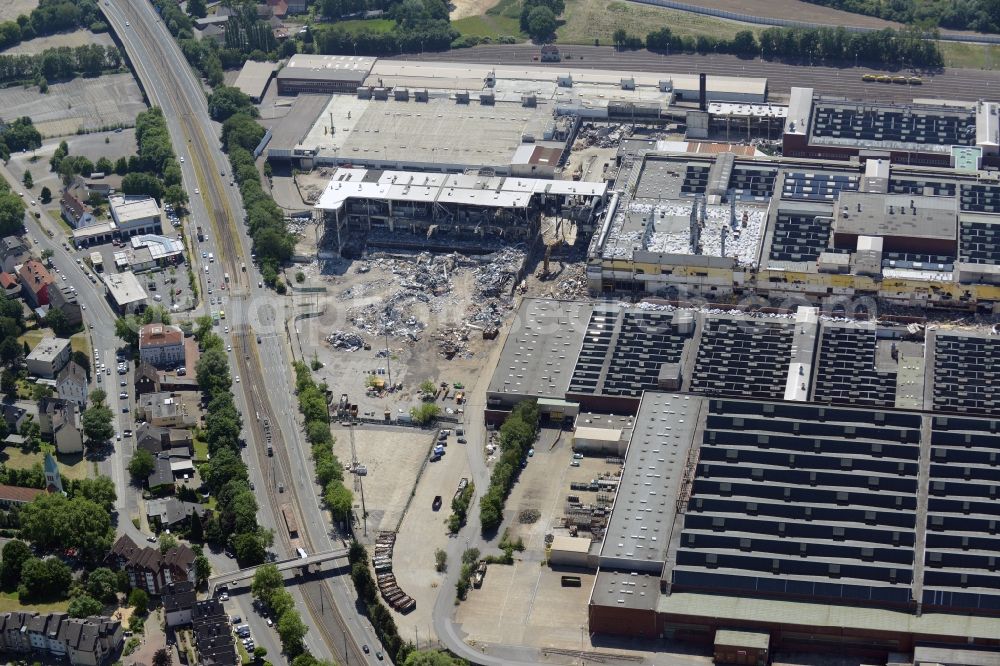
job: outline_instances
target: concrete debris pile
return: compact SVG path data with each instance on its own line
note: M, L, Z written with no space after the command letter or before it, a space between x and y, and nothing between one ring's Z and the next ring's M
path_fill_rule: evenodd
M546 297L562 300L574 300L585 299L588 295L587 283L585 275L585 267L580 263L566 265L555 277L554 282L545 294Z
M505 248L490 256L488 262L477 267L474 273L476 290L476 300L480 301L485 298L509 297L514 286L514 281L524 265L526 254L524 250L518 247Z
M326 338L326 342L335 348L350 351L356 351L363 348L365 344L364 340L359 334L347 331L335 330Z
M466 344L469 338L469 327L462 325L442 328L435 336L440 354L445 358L450 360L459 355L463 355L467 352L467 348Z
M572 149L577 150L589 147L614 148L618 146L623 139L630 136L633 129L631 125L595 125L587 123L581 126Z
M404 337L416 342L426 325L410 314L410 307L417 301L427 302L430 298L425 294L399 291L377 304L372 303L358 308L353 308L348 311L349 320L358 329L371 335L399 337Z
M325 188L315 185L306 185L300 187L300 193L304 202L311 205L317 203Z

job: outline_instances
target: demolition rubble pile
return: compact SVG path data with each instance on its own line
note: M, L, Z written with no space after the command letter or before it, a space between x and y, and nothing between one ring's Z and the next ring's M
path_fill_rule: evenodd
M385 336L417 342L425 335L430 335L440 354L448 359L469 354L468 343L473 334L490 340L495 337L502 322L513 306L512 294L526 255L521 248L506 248L486 257L473 259L456 254L446 255L423 253L409 257L390 256L375 257L357 265L356 273L373 275L371 282L383 288L389 284L388 294L347 309L347 318L354 330L333 330L326 341L334 347L352 351L365 347L366 339ZM472 274L473 294L461 294L454 291L453 277L472 262L477 262ZM340 294L345 298L365 298L373 291L358 283ZM432 326L420 319L428 314L441 314L440 326ZM472 302L463 311L460 306L466 299Z
M622 140L630 136L633 129L631 125L595 125L587 123L583 125L578 132L576 141L572 147L573 151L589 147L612 148L619 146Z

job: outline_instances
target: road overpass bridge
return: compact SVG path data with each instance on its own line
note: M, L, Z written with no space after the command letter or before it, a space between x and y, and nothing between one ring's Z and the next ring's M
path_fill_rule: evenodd
M290 571L295 571L301 568L324 563L339 559L347 559L348 549L341 548L310 555L304 558L298 557L274 562L279 572L284 573ZM220 585L232 585L245 582L252 579L260 565L259 565L208 578L209 588L213 593Z

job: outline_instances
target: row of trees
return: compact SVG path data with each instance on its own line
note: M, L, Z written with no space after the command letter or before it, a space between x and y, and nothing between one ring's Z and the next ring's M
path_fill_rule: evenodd
M5 236L18 234L22 228L26 208L23 198L13 191L5 179L0 179L0 235ZM4 342L10 339L4 337ZM1 358L7 354L0 354Z
M426 20L417 27L407 28L398 24L390 31L381 31L372 29L348 30L335 24L314 27L315 49L319 54L342 54L381 55L405 53L418 53L424 51L444 51L450 49L453 41L459 37L459 33L453 29L447 20Z
M790 58L814 61L856 61L890 66L941 67L944 61L936 39L937 31L924 31L911 27L900 30L887 29L874 32L852 33L840 27L811 29L795 28L769 28L761 32L759 39L752 31L740 31L731 39L701 35L697 37L676 35L668 28L657 29L646 36L645 45L649 50L670 52L725 53L747 56L761 55L766 58ZM614 33L613 40L617 48L642 48L643 40L620 29Z
M810 2L851 12L874 16L907 24L912 23L956 29L993 33L1000 31L1000 7L995 0L949 0L945 2L916 2L873 0L806 0Z
M107 30L97 6L97 0L40 0L37 7L28 14L22 14L15 20L0 23L0 49L4 49L35 37L46 35L78 27L88 27L95 32Z
M401 638L391 613L380 599L378 589L369 569L365 548L356 541L352 541L348 555L351 566L351 575L359 600L372 624L376 634L385 651L395 663L405 663L415 647Z
M297 361L294 365L299 408L303 416L306 437L310 443L316 471L316 480L323 489L323 500L335 520L349 528L351 523L350 519L353 500L352 493L343 483L343 468L332 450L334 440L330 432L330 420L326 394L327 388L325 384L317 385L311 375L309 367L303 363Z
M118 71L123 65L121 53L116 46L104 46L93 44L74 47L55 47L46 49L38 54L22 54L0 55L0 83L53 81L72 79L79 75L87 77L95 77L107 71Z
M223 124L223 145L228 153L233 176L239 187L245 211L245 219L264 281L283 293L286 286L277 278L280 265L292 258L295 242L294 236L288 231L282 211L268 194L264 192L260 174L257 169L252 151L264 136L264 129L244 110L230 116Z
M251 589L252 595L268 608L275 620L277 631L286 655L293 659L306 652L303 641L308 628L295 608L293 598L285 588L282 575L274 564L268 564L258 568L252 582Z
M517 404L500 428L500 442L501 454L491 475L490 485L486 493L480 500L480 512L481 526L483 534L495 532L502 522L505 502L520 472L521 465L537 436L539 417L537 402L533 400L526 400Z
M234 403L231 388L232 381L223 340L211 330L211 317L203 316L198 319L195 333L202 351L196 367L196 375L206 404L204 426L198 435L206 441L211 459L200 468L202 479L217 499L216 513L205 524L204 535L209 542L231 547L241 566L260 564L265 560L267 547L273 542L273 533L259 525L257 518L258 504L249 484L248 470L240 455L242 419Z

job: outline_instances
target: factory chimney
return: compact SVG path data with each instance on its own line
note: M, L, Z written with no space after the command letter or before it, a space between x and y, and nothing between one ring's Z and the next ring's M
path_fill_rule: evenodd
M707 73L699 73L699 108L703 111L707 110Z

